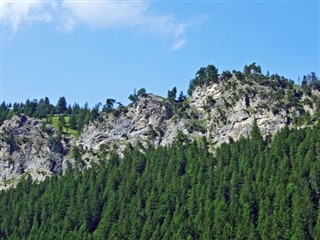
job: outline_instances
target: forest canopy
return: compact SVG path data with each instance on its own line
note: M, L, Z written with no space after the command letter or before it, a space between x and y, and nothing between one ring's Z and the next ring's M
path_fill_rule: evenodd
M107 163L102 163L84 171L68 171L65 175L52 177L38 184L32 184L28 177L14 189L0 193L0 239L7 239L228 239L320 239L320 214L319 210L320 188L320 126L310 128L289 130L285 128L275 136L274 140L263 140L257 127L253 129L250 138L227 144L223 144L214 155L208 151L209 143L204 139L193 142L182 142L184 138L177 138L171 146L155 148L151 147L143 153L137 148L128 147L122 160L114 153Z

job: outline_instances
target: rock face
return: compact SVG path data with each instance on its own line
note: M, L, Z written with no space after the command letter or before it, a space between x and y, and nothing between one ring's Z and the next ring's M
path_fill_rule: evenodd
M39 120L29 118L22 115L14 117L3 124L0 128L0 189L13 185L22 176L29 174L35 180L41 181L46 177L63 171L69 164L79 166L83 168L90 167L92 163L107 159L110 152L115 151L121 155L127 145L138 146L142 149L153 143L155 147L169 145L178 136L192 140L206 137L214 148L231 139L237 140L250 134L254 121L256 121L263 137L271 136L285 126L291 126L299 124L300 116L308 117L320 114L315 102L320 103L320 95L318 91L314 91L307 96L298 86L279 87L277 82L259 83L252 81L241 81L233 77L231 79L194 88L192 96L182 101L172 101L150 94L145 94L136 101L128 106L102 113L97 119L86 126L78 139L70 146L69 139L58 139L55 135L55 129ZM76 150L79 154L72 154ZM71 154L67 153L72 148Z
M296 118L305 113L314 114L316 107L303 104L303 100L307 98L311 100L311 96L305 96L302 92L295 91L281 90L281 95L271 86L265 86L254 82L244 83L235 78L226 81L195 88L191 97L183 102L172 102L150 94L142 96L137 102L123 109L108 113L103 113L99 119L86 127L76 143L78 147L82 148L87 152L95 153L100 152L109 152L115 145L120 154L128 143L134 146L138 144L146 146L149 142L157 146L170 144L180 131L189 139L196 139L204 136L216 146L229 141L230 139L237 140L241 137L245 137L249 135L255 119L264 137L271 136L285 126L292 125ZM291 92L297 92L292 101L288 101ZM319 97L319 93L314 91L313 96Z
M13 185L23 176L29 174L33 180L43 181L45 177L61 172L63 159L67 152L68 146L67 142L64 143L57 140L54 135L55 130L52 126L46 125L40 120L30 118L23 115L15 116L11 119L4 122L4 123L0 128L0 189L4 189Z
M172 110L169 104L165 103L164 99L151 94L149 95L145 95L136 103L119 111L115 111L111 113L105 113L96 121L86 126L83 132L77 142L77 145L82 147L86 150L91 150L95 151L100 150L110 150L114 147L115 143L119 149L123 149L128 144L136 145L138 141L142 143L150 142L157 146L166 144L171 134L167 134L171 124L170 120L173 114ZM173 134L177 133L175 128L175 130Z
M267 88L256 90L251 93L250 90L240 86L239 82L235 81L237 91L231 91L221 84L214 84L206 89L198 88L194 91L190 105L193 111L197 113L198 118L202 120L202 126L204 134L198 132L194 135L204 135L215 144L219 145L224 142L228 142L230 139L237 140L241 137L247 137L250 133L254 120L256 120L261 132L264 137L271 135L273 135L287 124L290 124L291 113L297 111L294 108L289 110L282 106L277 107L277 111L275 112L271 109L277 104L267 96L269 95L261 95L256 93L266 92L267 94L271 94L272 90Z

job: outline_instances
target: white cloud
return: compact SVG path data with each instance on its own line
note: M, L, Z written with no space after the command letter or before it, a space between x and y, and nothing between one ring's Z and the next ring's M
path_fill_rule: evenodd
M30 1L22 1L16 2L12 1L8 2L4 0L1 0L2 14L1 19L5 27L9 27L14 34L18 29L19 26L23 23L31 24L34 22L48 22L52 20L52 16L51 12L55 5L54 2Z
M154 34L165 36L170 36L178 39L184 32L185 28L185 24L177 21L173 15L156 15L150 13L150 4L145 1L134 1L130 2L126 1L120 1L98 2L94 3L86 2L78 2L62 1L61 8L63 11L63 19L62 24L66 30L71 30L78 24L84 24L94 28L106 28L135 27L139 29L139 30L151 32Z
M79 25L85 25L95 29L104 28L133 28L142 31L148 32L158 36L170 37L174 39L175 43L172 49L176 50L184 46L186 42L183 36L186 28L186 23L178 21L174 15L157 15L152 12L150 3L143 1L86 1L73 1L67 0L47 2L39 0L33 1L6 2L5 0L0 0L3 7L2 20L5 26L9 27L14 33L22 23L26 23L31 24L35 22L44 22L55 21L59 29L67 32L71 31Z
M125 27L139 25L143 19L148 6L147 2L117 2L113 1L107 2L77 2L63 1L61 4L61 8L65 19L69 18L69 21L73 22L74 25L79 24L86 24L94 28L122 27Z

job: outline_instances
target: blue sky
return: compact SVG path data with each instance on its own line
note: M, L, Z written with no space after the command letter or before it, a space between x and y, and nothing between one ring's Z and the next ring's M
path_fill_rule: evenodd
M190 80L200 67L213 64L220 70L242 70L244 65L255 62L262 67L263 72L277 73L295 81L300 77L313 71L320 75L320 1L132 1L83 1L79 2L65 1L11 1L1 0L2 78L2 100L9 102L23 102L27 99L39 99L46 96L55 104L60 96L65 96L69 104L78 102L82 105L87 101L91 107L100 102L105 103L106 98L114 98L126 105L129 101L128 96L135 90L145 86L147 91L159 95L166 96L168 90L176 86L178 90L186 92Z

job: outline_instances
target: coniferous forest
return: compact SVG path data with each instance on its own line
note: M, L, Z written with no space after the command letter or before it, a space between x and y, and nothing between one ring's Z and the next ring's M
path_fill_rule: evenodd
M320 10L320 0L203 0L170 1L153 0L0 0L0 240L320 240Z
M186 142L182 135L169 146L155 149L151 146L146 150L128 147L122 160L115 153L107 162L83 171L71 170L64 175L48 178L43 182L35 184L28 178L19 183L15 189L0 193L0 239L7 239L298 239L320 239L320 127L300 129L291 129L285 128L272 139L263 140L257 126L254 126L250 138L222 145L213 154L209 152L210 144L204 139L194 142Z

